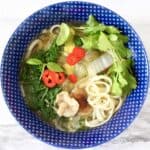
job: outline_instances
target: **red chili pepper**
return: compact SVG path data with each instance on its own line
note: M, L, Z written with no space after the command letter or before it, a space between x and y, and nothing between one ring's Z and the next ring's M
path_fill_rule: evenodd
M55 86L56 86L56 73L52 71L48 70L45 70L42 76L42 80L47 87L51 88Z
M76 75L74 74L70 74L68 77L68 78L72 83L76 83L77 81L78 80Z
M80 59L78 60L80 60L85 56L85 52L86 53L84 49L79 47L75 47L73 50L73 52L72 52L74 55L75 56Z
M85 53L86 53L84 49L79 47L75 47L73 50L73 52L68 55L66 59L67 63L70 65L74 65L80 61L85 55Z
M65 81L65 77L64 73L60 72L56 74L56 82L57 84L61 84Z
M66 60L69 65L74 65L79 61L78 58L75 57L73 53L71 53L67 56Z

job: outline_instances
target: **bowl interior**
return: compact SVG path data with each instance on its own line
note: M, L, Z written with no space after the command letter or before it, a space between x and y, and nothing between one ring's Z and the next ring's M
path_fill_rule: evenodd
M90 147L96 145L101 144L111 139L121 133L125 129L126 129L136 116L140 110L142 106L146 96L148 88L148 78L149 70L148 66L147 57L144 47L141 41L136 33L133 29L125 20L115 13L110 10L98 5L84 2L71 1L73 2L65 2L56 4L45 8L40 10L29 17L18 27L11 37L6 47L3 57L1 69L2 81L2 87L5 99L8 106L10 110L19 123L29 132L43 141L50 144L61 147L72 148L81 148ZM24 52L31 41L35 36L39 34L42 29L47 28L53 24L57 24L62 22L83 21L87 20L87 19L90 14L93 14L97 19L105 24L109 25L113 25L117 27L125 34L129 37L128 47L132 49L133 53L133 58L135 62L134 69L138 84L137 88L131 94L126 100L121 108L109 122L100 127L93 129L87 131L74 133L75 134L61 132L47 125L38 118L27 108L25 104L20 90L18 77L20 62Z

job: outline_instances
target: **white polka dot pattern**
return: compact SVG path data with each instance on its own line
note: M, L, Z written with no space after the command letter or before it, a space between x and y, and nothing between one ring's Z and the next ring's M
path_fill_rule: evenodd
M143 104L148 89L149 75L149 71L147 57L145 50L141 41L136 33L132 28L125 20L115 13L110 10L103 7L94 4L83 2L71 1L73 2L68 2L60 3L50 6L40 10L32 15L23 22L16 30L11 37L6 47L3 57L1 69L2 81L2 85L4 96L9 108L14 116L18 121L26 130L46 143L54 145L59 147L74 148L83 148L90 147L96 145L101 144L113 138L122 132L131 123L138 113ZM135 61L134 69L135 73L138 83L137 89L133 91L131 95L127 98L121 109L109 122L102 126L94 129L89 130L85 132L80 132L72 134L59 131L47 125L38 118L27 108L21 95L18 80L19 67L22 56L27 46L34 37L39 34L41 30L50 26L61 22L80 21L85 21L91 13L100 21L108 25L113 25L117 27L125 34L129 37L128 47L131 48L134 54L133 58Z

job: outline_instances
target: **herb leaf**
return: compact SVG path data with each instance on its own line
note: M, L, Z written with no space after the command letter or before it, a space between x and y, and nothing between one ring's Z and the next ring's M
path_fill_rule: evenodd
M74 38L74 42L76 46L82 46L83 44L83 43L80 37L79 36L75 36Z
M117 82L117 78L114 76L112 79L113 82L112 87L112 91L111 89L112 94L119 96L123 95L122 94L122 89L118 81Z
M98 49L102 51L105 51L114 49L114 48L111 43L107 37L107 35L105 33L101 32L98 40Z
M20 81L23 86L23 87L25 94L25 98L26 102L31 109L36 112L40 112L40 117L46 121L54 119L57 115L54 109L53 108L56 97L56 96L61 90L61 88L59 87L55 87L50 89L46 88L44 84L39 79L41 72L42 67L40 64L39 66L37 65L35 66L24 63L23 65L25 65L21 68L20 77Z
M81 39L83 43L83 48L87 49L85 50L97 49L97 43L99 35L95 34L96 35L85 36L81 38Z
M45 58L46 63L51 62L56 62L58 59L60 55L60 48L61 47L57 46L56 41L55 39L52 44L48 50L46 51Z
M50 70L57 72L63 72L64 71L62 67L56 63L52 62L48 62L47 64L47 68Z
M110 34L119 34L120 32L116 27L112 26L108 26L105 28L105 32L109 33Z
M133 89L135 89L137 85L135 77L132 75L131 70L131 65L132 61L128 60L125 60L121 62L113 65L108 71L108 72L110 75L113 81L112 90L112 94L119 96L123 95L122 94L121 90L122 91L125 96L129 94L132 90Z
M95 26L99 24L96 20L93 15L89 15L88 20L86 22L87 25L91 26Z
M36 58L31 58L27 60L26 63L30 65L41 65L42 63L42 61Z

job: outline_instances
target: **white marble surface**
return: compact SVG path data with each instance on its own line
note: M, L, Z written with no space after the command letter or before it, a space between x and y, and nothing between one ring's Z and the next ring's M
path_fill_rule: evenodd
M33 149L40 150L57 150L59 149L54 147L46 144L34 138L21 127L18 124L15 120L11 115L4 101L1 90L0 91L0 150L29 150ZM105 150L150 150L150 100L150 91L142 109L139 115L134 121L129 128L120 135L111 141L96 147L88 149L90 150L100 150L98 149ZM47 5L60 1L61 0L25 0L27 1L21 0L0 0L0 58L1 58L5 46L10 36L15 29L24 19L35 11ZM150 50L150 1L148 0L97 0L93 0L93 2L98 3L112 9L118 13L131 23L131 24L139 34L144 43L145 47L148 53Z

